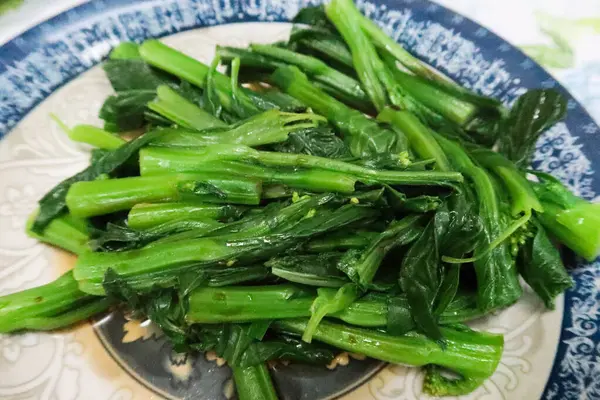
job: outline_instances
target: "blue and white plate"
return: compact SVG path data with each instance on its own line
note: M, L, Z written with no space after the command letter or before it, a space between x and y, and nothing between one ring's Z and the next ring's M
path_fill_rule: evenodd
M163 37L165 42L207 63L211 60L216 44L244 46L251 42L270 42L286 38L291 25L285 23L307 2L296 0L173 0L169 1L99 0L79 6L38 25L0 47L0 295L48 282L73 265L74 258L28 239L23 232L26 219L40 197L57 182L83 168L88 161L88 149L71 143L48 116L52 112L70 125L78 123L101 124L96 114L111 88L98 64L119 41L140 41L152 37ZM131 320L122 315L110 315L72 330L48 334L0 335L0 399L124 399L171 398L223 399L235 397L228 369L213 355L194 357L174 354L151 322ZM529 290L517 305L477 323L477 327L505 334L506 345L501 364L492 378L466 399L600 399L600 333L597 328L600 311L600 267L597 263L586 265L574 259L570 262L576 286L557 302L556 310L548 312ZM563 90L557 82L523 53L484 28L448 10L423 0L361 2L363 9L411 51L461 83L480 92L509 102L527 88L554 87ZM342 352L331 369L279 364L272 368L282 398L314 400L344 395L349 399L419 399L421 376L417 369L385 365ZM536 168L553 173L583 197L592 199L600 189L593 172L600 162L599 128L577 102L571 98L567 121L556 126L541 139L535 160Z

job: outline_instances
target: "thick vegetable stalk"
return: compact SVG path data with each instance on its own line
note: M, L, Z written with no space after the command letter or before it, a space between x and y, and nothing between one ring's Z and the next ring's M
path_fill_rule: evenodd
M430 80L439 81L443 81L442 77L430 69L425 63L413 56L398 43L379 28L376 23L360 13L356 7L351 2L347 2L346 12L352 15L358 23L360 27L369 37L377 47L388 52L407 69L416 75Z
M234 125L219 129L206 129L200 132L177 129L163 129L160 137L151 144L155 146L178 147L198 147L221 143L241 144L249 146L258 146L282 142L286 141L291 133L310 128L316 128L321 121L326 121L323 117L310 113L289 113L276 110L268 110Z
M350 163L328 158L299 154L259 151L243 145L233 145L219 144L196 150L151 148L142 150L140 154L140 167L142 175L147 176L163 173L186 172L197 172L208 166L221 162L251 161L269 167L287 167L295 170L294 174L302 174L303 170L298 168L307 168L303 171L318 171L341 174L349 179L359 180L367 184L374 183L396 185L407 185L444 186L462 181L462 176L456 172L428 171L409 171L377 170ZM243 173L247 176L254 176L265 179L258 166L249 166ZM279 183L295 185L291 182L283 181Z
M153 132L149 132L129 142L125 143L116 149L105 153L84 170L64 180L47 193L44 196L39 202L39 212L32 224L30 230L39 234L46 228L51 221L65 212L67 208L66 197L69 190L74 183L86 181L91 181L114 172L125 163L144 146L156 138L159 133L157 130Z
M251 179L271 184L280 184L299 189L303 189L315 192L325 192L350 193L354 192L356 183L359 179L353 175L342 172L331 171L323 169L305 169L297 170L290 168L279 168L234 161L221 161L214 159L198 157L203 153L199 151L174 150L168 149L147 149L141 155L141 164L142 176L147 178L161 176L166 174L171 175L181 172L187 172L198 175L213 174L232 177L243 180ZM432 183L432 181L425 178L421 174L415 175L402 175L396 178L417 184L421 182ZM243 158L238 155L232 158ZM457 176L449 176L451 180ZM224 154L224 160L228 155Z
M354 79L329 66L319 59L283 48L270 45L252 44L250 47L253 52L279 60L287 64L296 66L315 80L336 89L346 97L351 99L357 103L364 103L369 101L368 97L361 87L360 83Z
M259 204L262 190L261 180L246 178L233 178L217 174L212 169L209 173L195 174L173 174L150 177L134 177L83 182L78 182L71 187L66 197L66 203L72 215L79 217L87 217L112 213L118 211L127 210L140 203L177 201L187 199L201 202L247 204L254 205Z
M443 334L447 339L447 345L444 350L434 341L421 334L414 332L401 336L392 336L383 332L353 327L322 321L314 333L314 339L347 351L361 354L387 362L414 366L437 365L459 374L460 378L454 380L438 376L426 378L425 390L437 396L468 394L494 373L501 358L503 347L503 336L481 333L468 330L456 330L442 327ZM307 319L288 319L274 322L273 327L278 330L300 334L306 329Z
M158 203L154 204L148 203L136 204L129 213L127 221L130 228L140 230L144 230L175 220L179 220L183 218L194 219L206 219L225 220L238 218L243 213L243 208L231 205L208 204L179 202L180 203Z
M311 309L317 298L314 290L288 284L264 286L214 287L202 287L194 289L190 294L186 322L195 324L241 323L265 320L294 318L311 316ZM409 304L404 296L392 296L370 293L334 311L326 313L328 318L334 318L356 326L379 328L384 328L392 323L403 327L404 333L417 328L410 314ZM440 316L439 323L445 325L469 321L484 314L477 308L473 297L457 296ZM321 298L320 303L328 303L336 297L339 291L329 288L319 288ZM344 292L351 294L352 290L348 287Z
M92 296L80 291L71 271L69 271L58 279L45 285L0 297L0 333L5 333L23 330L52 330L68 326L87 319L94 315L106 310L110 304L109 300Z
M379 57L374 47L360 25L356 23L356 19L349 12L349 8L353 6L351 1L347 2L336 0L328 4L326 8L327 17L336 27L344 39L350 49L353 60L353 64L362 85L377 109L381 110L384 106L388 104L388 96L387 89L381 80L382 74L384 74L385 67Z
M343 134L352 154L356 157L371 157L378 154L397 155L404 153L408 150L406 138L399 133L384 127L360 112L348 107L325 93L313 85L301 71L295 67L282 67L277 69L271 77L271 81L284 91L301 101L318 113L324 116Z
M264 363L247 367L239 367L233 366L232 368L237 394L239 400L277 400L278 398L274 388L269 374L268 369Z
M579 255L589 261L593 261L600 253L600 204L589 202L574 195L556 179L546 174L537 174L543 180L539 183L533 183L533 187L544 208L544 212L536 214L544 227L559 240Z
M150 246L130 251L99 253L85 253L80 256L74 270L74 276L79 282L81 290L91 294L104 294L102 283L106 272L110 269L125 279L136 289L151 288L155 283L153 276L160 280L165 276L163 286L171 286L176 283L171 277L178 276L182 271L198 270L219 265L232 265L236 263L240 265L266 259L278 253L286 250L311 237L341 228L355 222L376 216L377 212L369 208L348 204L333 210L317 206L313 212L308 215L304 207L298 209L304 213L291 215L280 214L283 220L265 233L245 233L222 236L185 239L174 241L157 242ZM306 205L313 204L307 201Z
M224 75L215 71L211 72L210 67L156 40L147 40L139 48L140 55L145 62L157 68L167 72L208 91L214 91L218 97L219 105L231 113L241 118L246 118L259 112L273 108L289 111L296 111L304 107L296 101L283 94L274 96L254 92L244 88L233 87L231 79ZM207 87L207 83L211 83L212 87Z
M157 96L155 100L148 103L148 108L155 112L172 121L180 127L198 130L202 130L227 126L224 122L205 111L189 101L167 85L162 85L157 87L156 92Z
M544 211L543 207L536 195L531 184L513 163L500 154L486 149L477 149L470 152L472 157L480 164L494 173L500 178L502 184L507 191L511 201L511 214L516 217L520 214L531 213L532 210L539 213Z
M82 219L76 218L69 214L64 214L52 220L41 234L34 232L31 228L37 215L37 211L29 217L26 230L27 235L38 240L58 247L78 255L85 251L89 251L88 243L89 237L87 230L86 222Z
M439 87L441 80L436 83L411 75L394 68L394 76L399 85L404 89L416 100L428 108L443 116L448 120L460 126L466 126L475 116L479 111L478 106L460 98L456 97ZM448 80L447 85L452 85Z
M344 39L352 54L353 64L364 89L369 95L377 110L381 111L386 105L391 104L399 108L411 111L425 121L434 120L440 120L440 116L415 100L395 79L391 68L387 66L379 56L374 45L362 28L361 23L362 17L351 0L332 0L326 7L326 13L328 18L336 27Z
M189 297L189 307L185 319L190 323L202 323L247 322L258 320L266 320L301 317L310 315L310 308L315 298L314 291L291 285L277 285L275 286L259 286L251 287L247 286L216 288L205 287L194 290Z
M206 79L210 73L210 68L204 64L156 40L147 40L139 48L140 54L143 60L153 66L170 73L201 88L205 87ZM228 111L235 112L233 94L230 79L219 73L214 73L213 77L215 88L219 95L219 99L221 103ZM251 115L260 111L247 96L242 96L237 99L244 112Z
M401 130L408 140L413 151L423 160L433 159L435 162L435 169L443 171L452 171L451 166L444 152L430 132L429 128L420 122L420 120L411 113L407 111L399 111L386 107L377 117L378 120L389 123Z

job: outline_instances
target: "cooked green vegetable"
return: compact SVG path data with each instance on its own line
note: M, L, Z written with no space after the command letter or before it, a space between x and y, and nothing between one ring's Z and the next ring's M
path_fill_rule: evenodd
M343 134L352 154L356 157L362 158L379 154L400 155L407 152L406 138L400 133L387 128L368 118L360 112L350 108L325 93L313 85L303 73L295 67L281 67L276 70L270 79L280 88L309 106L318 113L324 116Z
M0 333L61 328L83 320L114 305L154 321L178 352L213 351L232 368L239 399L277 399L266 363L273 360L328 365L339 350L358 353L384 361L427 368L422 389L431 396L461 396L472 392L496 371L503 349L503 336L473 331L461 324L510 306L522 296L521 277L550 309L572 283L553 238L591 262L600 252L600 207L576 196L554 177L527 169L538 137L566 115L566 99L557 91L541 89L526 90L509 109L496 99L482 96L449 80L404 49L348 0L333 0L326 5L300 9L288 42L249 45L246 49L218 46L216 58L208 66L156 40L118 45L103 66L115 93L106 99L100 111L104 129L88 125L65 126L56 116L52 117L72 140L94 146L89 167L47 192L27 223L26 233L33 238L77 254L75 269L47 285L0 297ZM111 132L136 131L122 137ZM225 63L226 75L216 69Z
M294 171L292 176L299 176L310 173L328 175L333 179L337 178L339 182L352 180L370 184L384 183L393 185L446 186L463 181L461 174L456 172L428 171L405 171L377 170L346 162L317 156L260 151L241 145L232 145L221 144L208 146L197 150L145 148L140 155L140 166L142 175L147 176L166 173L187 172L198 172L208 169L216 172L220 167L224 171L230 166L230 174L237 175L236 168L238 162L249 161L255 165L240 166L238 170L244 176L253 176L260 179L269 179L274 183L281 183L312 190L319 190L319 186L330 191L335 191L336 186L330 181L328 186L323 183L313 186L309 183L302 184L292 177L283 178L287 171Z
M108 299L91 296L79 290L77 281L73 278L73 272L68 272L56 280L45 285L0 297L0 333L6 333L24 330L52 330L68 326L87 319L94 315L105 311L111 303Z
M534 189L544 208L544 212L537 215L544 227L564 244L589 261L594 260L600 253L600 234L599 213L600 205L596 203L591 203L574 195L556 179L545 174L537 174L543 182L534 184Z
M37 211L29 217L27 224L26 232L29 236L43 242L45 242L76 254L80 254L85 251L89 250L87 243L89 240L88 230L85 221L74 217L68 213L59 216L51 221L41 234L33 231L32 226L37 216Z
M445 350L423 335L414 332L401 336L392 336L382 332L347 326L323 321L316 330L313 337L315 339L351 352L362 354L389 362L415 366L436 365L446 368L459 374L458 382L466 381L471 383L469 387L471 391L492 375L499 363L503 348L503 336L487 334L466 330L441 329L448 342ZM301 319L278 320L274 324L276 329L300 334L306 330L307 320ZM435 395L446 395L453 394L452 389L456 382L448 379L435 385L427 384L424 389Z
M228 127L221 126L213 129L206 123L207 128L198 132L185 129L162 129L163 134L152 143L153 146L180 147L200 147L220 143L241 144L249 146L258 146L285 142L290 134L306 132L306 130L317 129L318 121L325 121L323 117L310 113L289 113L276 110L269 110ZM210 118L214 117L207 114Z
M183 203L159 203L153 204L143 203L139 203L133 206L128 215L127 223L130 228L141 230L151 228L172 221L189 219L193 220L200 219L211 219L222 220L237 219L243 213L243 209L239 207L230 205L207 204L197 203Z
M268 370L265 364L261 364L248 367L233 367L233 374L235 382L237 394L240 400L277 400L277 395L271 381Z
M71 177L64 180L56 186L39 201L39 211L30 229L35 233L41 234L51 221L65 212L66 208L66 199L68 191L74 183L97 179L102 175L109 174L113 172L129 160L140 148L149 143L161 132L155 131L141 136L136 139L126 143L113 151L105 153L91 165L86 169Z

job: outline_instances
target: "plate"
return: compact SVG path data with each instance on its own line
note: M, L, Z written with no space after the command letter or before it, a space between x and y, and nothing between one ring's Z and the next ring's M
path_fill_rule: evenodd
M53 112L70 125L81 123L101 124L96 114L111 88L98 65L116 43L126 40L140 41L152 37L164 37L165 42L208 63L217 44L244 46L251 42L269 42L286 37L291 25L285 23L308 2L295 0L194 0L148 1L100 0L81 5L32 28L0 47L0 295L48 282L73 265L74 258L28 239L23 232L24 222L40 197L57 182L86 166L90 150L70 142L48 116ZM227 367L210 355L190 357L173 353L153 324L114 313L71 330L46 334L0 335L0 399L132 399L163 398L227 399L235 396ZM505 334L506 345L501 364L492 378L466 399L498 399L543 398L547 399L600 398L600 387L595 378L600 372L600 334L598 327L600 296L600 264L569 260L575 284L552 312L546 311L529 289L519 304L476 323L478 327ZM469 88L510 102L527 88L540 87L564 89L540 67L514 47L481 26L438 5L424 0L361 2L362 9L412 52ZM348 399L420 399L420 375L416 369L386 365L354 355L340 354L335 370L280 364L273 366L274 379L282 398L312 400L343 396ZM584 110L569 94L569 117L546 133L538 144L534 167L559 177L577 194L592 200L600 189L593 172L600 162L599 128Z

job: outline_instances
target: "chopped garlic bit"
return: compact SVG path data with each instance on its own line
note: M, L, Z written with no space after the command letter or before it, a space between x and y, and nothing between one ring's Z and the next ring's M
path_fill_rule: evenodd
M364 354L354 353L349 353L350 357L354 359L359 360L361 361L366 359L366 356Z
M339 354L331 361L331 363L327 365L327 368L331 370L335 369L338 365L344 366L348 365L349 361L349 355L347 352L343 352Z
M209 351L205 353L205 357L207 361L215 361L218 367L220 367L226 364L226 360L220 357L218 357L215 351Z

